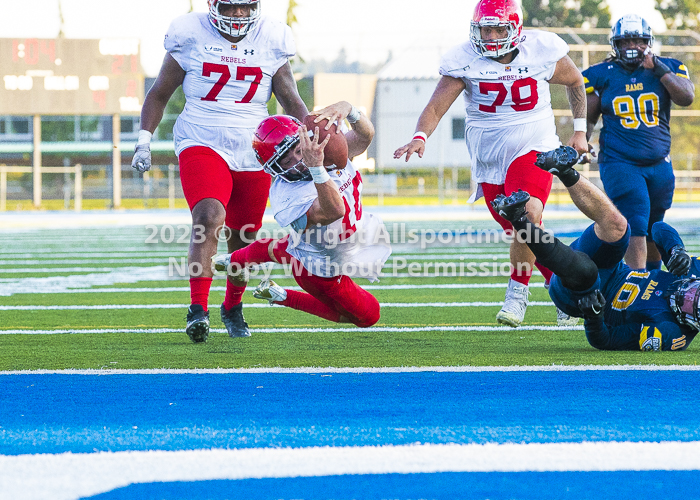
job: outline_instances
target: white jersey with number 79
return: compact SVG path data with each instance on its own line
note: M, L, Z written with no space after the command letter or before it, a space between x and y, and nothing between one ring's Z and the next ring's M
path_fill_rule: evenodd
M508 167L516 158L531 151L544 151L555 148L560 144L556 131L548 81L552 78L558 61L568 54L568 45L554 33L532 30L524 30L516 57L507 65L482 56L476 52L472 43L468 42L453 48L443 57L440 68L440 75L461 79L466 87L464 92L467 145L471 155L475 181L502 184Z

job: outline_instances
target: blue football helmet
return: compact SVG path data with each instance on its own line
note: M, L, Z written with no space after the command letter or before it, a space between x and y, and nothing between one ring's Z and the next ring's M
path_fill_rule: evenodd
M647 21L638 15L634 14L626 14L617 21L612 28L610 40L611 45L616 58L626 67L631 68L635 68L644 60L644 54L636 48L621 50L618 46L618 42L625 39L639 38L644 40L650 48L652 47L654 40L651 29Z

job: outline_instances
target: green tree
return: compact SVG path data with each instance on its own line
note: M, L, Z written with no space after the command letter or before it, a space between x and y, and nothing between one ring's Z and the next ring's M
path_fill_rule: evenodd
M298 24L298 20L296 16L296 9L298 6L297 0L289 0L286 23L292 28L293 28L295 24Z
M525 25L536 27L582 27L584 23L591 27L610 27L611 21L611 16L605 0L578 0L574 2L567 0L523 0L522 5Z
M656 0L655 7L663 16L667 26L672 29L680 29L697 28L699 24L700 4L700 0Z

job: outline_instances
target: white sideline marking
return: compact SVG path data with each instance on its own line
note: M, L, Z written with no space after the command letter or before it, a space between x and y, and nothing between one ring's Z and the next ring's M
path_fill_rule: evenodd
M21 310L109 310L132 309L172 309L179 308L186 309L190 304L109 304L107 305L48 305L50 306L39 305L0 306L0 311ZM503 301L497 302L439 302L417 303L380 303L381 307L409 308L418 307L434 307L438 308L461 307L490 307L503 306ZM550 301L531 301L528 306L553 306L554 304ZM246 304L244 308L259 308L270 307L267 303ZM212 305L210 308L219 307ZM283 307L276 304L275 307Z
M270 367L262 368L202 369L85 369L0 371L0 375L87 375L91 376L116 375L213 374L329 374L397 373L421 373L425 372L446 373L516 372L558 372L615 371L700 371L700 365L639 365L545 365L481 366L427 366L413 367L409 366L393 367L300 367L292 368Z
M181 481L230 480L253 478L307 477L355 474L424 473L452 472L593 471L700 470L700 442L584 442L578 443L485 444L428 444L389 446L224 449L178 451L141 451L0 456L0 489L6 497L17 500L34 499L68 500L105 493L130 484Z
M94 286L112 285L116 283L133 283L149 281L161 281L174 279L163 275L164 270L156 266L155 271L151 268L134 268L146 270L137 272L97 274L43 278L27 278L15 279L8 281L0 280L0 296L9 296L19 294L64 294L87 293L142 293L171 292L190 292L189 287L158 287L150 288L142 287L104 288L90 288ZM424 289L469 289L492 288L507 288L507 282L500 283L434 284L361 285L364 290L401 290ZM212 286L210 291L225 291L225 286ZM531 283L530 287L543 287L543 282ZM288 276L282 276L274 275L270 277L292 279ZM285 288L300 290L298 286L286 287ZM387 276L380 276L382 280Z
M500 326L441 326L407 327L329 328L251 328L251 333L322 333L345 332L393 332L397 333L408 332L446 331L481 332L505 332L538 330L543 331L584 331L583 325L568 327L541 325L531 325L515 328ZM184 328L108 329L64 329L44 330L16 329L0 330L0 335L18 334L37 335L64 334L92 334L115 333L182 333ZM209 332L220 333L227 333L226 329L218 328L211 328Z
M0 260L0 265L27 266L42 264L49 264L58 266L63 265L88 264L97 261L102 264L120 264L155 263L167 263L170 256L166 256L149 258L138 258L126 257L117 259L113 258L109 259L105 258L94 258L90 255L86 255L83 259L56 259L50 258L38 263L36 259L10 260ZM27 267L23 272L32 272L32 267ZM171 258L185 258L183 255L179 255Z

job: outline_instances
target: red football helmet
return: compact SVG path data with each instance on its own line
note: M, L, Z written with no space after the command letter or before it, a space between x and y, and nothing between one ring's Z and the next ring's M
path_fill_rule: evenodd
M285 169L279 164L279 160L299 143L299 129L302 123L292 116L282 115L275 115L264 119L257 127L252 140L252 146L259 162L265 171L273 177L280 177L288 182L294 182L312 179L310 173L301 159L295 164Z
M523 22L522 10L517 0L480 0L476 5L471 26L471 39L478 53L488 58L499 58L515 49L520 41ZM484 40L481 35L481 27L507 27L507 37L498 39Z
M208 0L209 12L208 16L211 23L216 29L223 33L236 37L242 37L249 33L253 28L260 16L260 2L257 0ZM235 17L225 16L221 14L220 9L221 5L242 5L250 7L250 12L248 17Z

